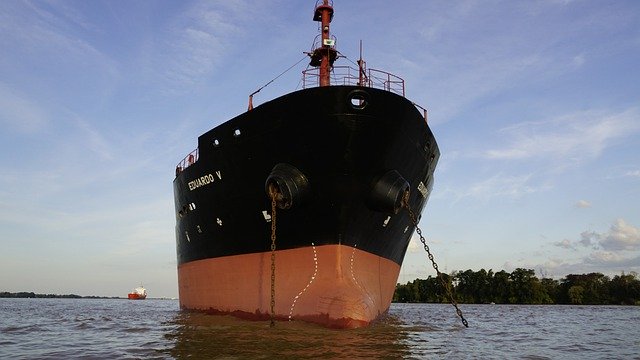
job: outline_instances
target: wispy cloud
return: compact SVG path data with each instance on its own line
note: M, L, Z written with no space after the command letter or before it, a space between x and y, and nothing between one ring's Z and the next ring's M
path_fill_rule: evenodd
M29 10L35 13L39 19L54 26L67 29L71 27L78 27L89 30L96 30L97 28L77 9L67 4L68 3L52 0L38 2L26 1L23 2L25 6L29 8Z
M167 31L167 53L161 58L164 70L164 77L168 81L169 91L179 91L206 79L213 74L223 60L230 58L231 49L235 47L236 41L244 35L242 24L256 10L245 1L237 1L235 2L202 2L196 3L178 17L171 27Z
M73 27L79 26L86 30L97 30L75 10L62 4L50 7L44 2L26 2L16 3L12 10L12 16L2 17L5 26L0 26L0 34L2 38L1 43L10 44L13 49L35 56L42 57L54 63L59 63L58 59L67 59L66 63L75 63L69 59L88 58L106 61L101 53L78 33L73 31Z
M472 185L468 194L473 197L480 198L487 198L497 196L506 196L516 198L526 194L537 191L528 183L531 177L530 175L518 176L509 176L497 175L483 181Z
M615 219L615 221L607 232L601 233L591 230L583 231L580 235L580 240L573 242L566 240L554 244L566 248L575 248L576 244L585 247L591 247L595 249L601 249L609 251L631 251L640 250L640 229L628 223L623 219Z
M546 158L558 161L580 161L597 157L608 147L621 139L632 135L640 130L639 114L637 107L618 113L608 113L601 111L587 111L573 113L549 120L537 122L527 122L504 128L500 131L509 139L509 144L502 148L488 150L483 154L487 159L510 160L522 160L534 158Z
M575 249L575 246L573 242L567 239L563 239L562 241L555 242L554 245L565 249Z
M594 45L588 43L584 33L608 34L612 23L627 24L636 19L619 15L604 21L593 21L602 17L601 13L566 17L558 16L568 10L558 8L570 4L548 2L501 2L500 11L473 1L461 1L451 4L421 5L421 11L417 11L422 19L410 23L415 29L404 29L406 34L415 31L415 37L406 35L405 48L415 47L417 37L430 51L424 57L405 62L413 65L407 67L410 73L422 74L411 78L423 77L426 84L435 84L435 88L425 98L430 99L435 123L450 120L480 100L484 100L495 95L506 96L510 89L517 89L524 83L534 87L541 81L552 81L559 76L577 73L593 61ZM609 46L620 49L618 37L613 37ZM495 17L505 12L510 13L508 17ZM539 23L546 23L546 27L534 26ZM399 53L414 53L408 50ZM399 29L407 25L398 24Z
M592 247L596 249L597 249L598 245L598 241L600 240L602 236L594 231L585 231L580 234L580 239L577 243L585 247Z
M640 229L627 223L624 219L617 219L608 232L604 234L600 235L600 243L603 249L608 250L628 250L632 251L636 250L640 250Z
M100 158L106 160L113 160L114 158L110 145L102 134L101 134L87 121L83 119L76 115L74 118L75 125L83 132L81 138L86 142L86 146L93 152L99 155Z
M623 219L616 219L607 231L601 232L590 230L581 232L579 239L574 241L567 239L552 243L554 246L569 250L579 258L567 258L559 260L550 260L540 265L526 265L533 267L541 267L550 270L559 275L564 274L597 271L595 272L614 273L624 270L629 271L640 271L640 229L628 223ZM589 249L586 254L580 249Z
M20 1L22 2L3 2L0 8L0 49L11 49L10 54L3 55L0 67L3 82L23 101L17 101L5 111L19 112L19 109L30 109L32 117L36 118L38 106L32 106L36 102L41 109L57 107L67 104L72 107L80 107L85 111L88 107L83 102L90 99L93 109L107 101L120 75L117 62L101 51L100 42L96 40L99 30L87 20L76 10L66 4L60 3ZM20 90L18 94L14 89Z
M583 66L586 61L585 55L583 54L579 54L574 57L572 62L574 66L574 67L578 68Z
M632 171L628 171L626 174L625 172L625 176L634 177L640 178L640 170L634 170Z
M48 122L48 118L46 113L36 102L31 100L25 94L20 94L5 84L0 83L0 124L4 124L6 128L25 133L32 133L42 130Z
M579 200L578 202L573 205L577 208L589 208L591 207L591 203L589 201L585 200Z
M414 232L411 237L410 240L408 247L408 251L414 253L418 252L423 253L424 253L424 246L422 243L418 234ZM442 242L438 240L433 238L425 238L425 240L428 246L431 244L439 244Z
M452 193L456 201L467 198L485 201L495 198L504 198L517 199L528 194L544 191L548 189L548 185L534 185L531 174L516 176L505 175L501 173L471 184L464 189L454 190L450 188L444 190L451 195Z

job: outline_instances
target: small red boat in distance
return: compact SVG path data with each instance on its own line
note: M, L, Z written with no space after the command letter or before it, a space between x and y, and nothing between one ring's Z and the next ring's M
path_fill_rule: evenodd
M128 299L135 300L142 300L146 299L147 296L146 289L142 286L138 287L136 287L132 292L128 294Z

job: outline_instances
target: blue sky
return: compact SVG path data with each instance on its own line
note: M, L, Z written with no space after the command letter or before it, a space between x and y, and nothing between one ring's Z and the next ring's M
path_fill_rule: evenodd
M246 110L248 95L302 58L310 49L318 28L312 18L315 1L7 1L0 1L0 216L0 290L121 296L142 282L153 296L177 297L177 284L172 183L176 164L197 145L198 135ZM442 153L435 177L434 189L420 225L442 271L491 269L511 271L518 267L536 269L536 274L558 278L570 273L602 272L609 276L640 269L640 1L557 0L523 1L372 1L336 1L333 28L339 52L356 61L360 39L368 66L397 74L405 79L407 97L429 110L429 120ZM422 247L413 239L399 278L400 283L434 274ZM305 60L254 97L257 105L298 88Z

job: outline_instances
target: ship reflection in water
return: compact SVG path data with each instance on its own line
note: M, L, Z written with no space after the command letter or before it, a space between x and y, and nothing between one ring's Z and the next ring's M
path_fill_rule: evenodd
M268 321L246 321L230 316L213 316L198 312L188 312L184 311L176 316L176 329L171 333L164 336L169 340L173 340L175 345L170 352L171 356L178 359L247 358L285 359L350 358L406 358L411 356L409 344L409 333L395 316L391 315L384 316L372 326L344 331L332 329L310 323L298 321L286 322L278 322L275 327L270 327Z

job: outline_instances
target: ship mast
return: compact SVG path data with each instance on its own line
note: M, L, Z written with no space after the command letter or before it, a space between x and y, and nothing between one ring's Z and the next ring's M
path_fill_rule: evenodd
M323 0L321 4L318 1L314 14L313 20L316 21L321 22L321 30L322 40L319 47L313 50L313 53L310 54L311 59L310 66L319 67L319 82L320 86L330 86L330 74L333 64L337 57L337 52L334 48L335 42L331 37L330 32L330 26L333 16L333 7L329 4L329 0Z

